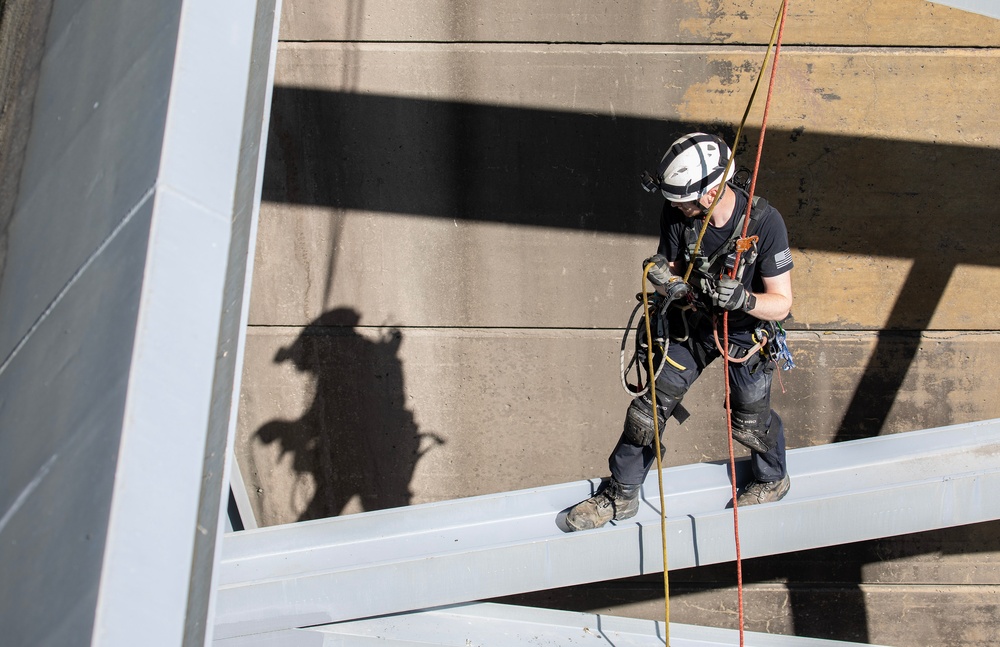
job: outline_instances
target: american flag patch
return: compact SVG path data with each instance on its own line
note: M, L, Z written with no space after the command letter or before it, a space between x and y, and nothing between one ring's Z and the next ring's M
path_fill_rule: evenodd
M790 250L791 249L787 248L780 252L775 255L775 265L777 269L779 269L788 265L791 264L792 260Z

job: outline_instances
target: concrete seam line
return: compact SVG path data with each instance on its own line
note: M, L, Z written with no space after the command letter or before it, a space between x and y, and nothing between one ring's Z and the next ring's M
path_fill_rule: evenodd
M2 533L4 528L10 520L24 504L28 497L38 486L50 470L53 464L58 458L58 454L53 454L38 471L35 476L21 492L7 511L0 519L0 533Z

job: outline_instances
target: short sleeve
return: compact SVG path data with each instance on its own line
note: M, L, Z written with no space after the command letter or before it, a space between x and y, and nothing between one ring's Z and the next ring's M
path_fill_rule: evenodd
M791 270L793 266L786 226L779 212L773 207L769 206L761 220L757 235L759 236L758 247L759 253L758 264L760 275L764 277L772 277L781 275Z

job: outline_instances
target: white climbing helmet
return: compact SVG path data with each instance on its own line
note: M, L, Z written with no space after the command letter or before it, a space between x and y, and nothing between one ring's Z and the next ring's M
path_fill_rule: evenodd
M723 173L732 154L729 148L721 138L703 133L690 133L676 140L664 155L660 163L654 184L669 202L688 202L698 199L714 186L728 180L734 175L736 165L731 165L728 172L723 179Z

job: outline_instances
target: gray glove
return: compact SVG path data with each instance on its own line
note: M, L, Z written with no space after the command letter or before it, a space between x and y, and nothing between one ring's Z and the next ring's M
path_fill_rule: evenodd
M719 280L717 288L713 296L713 300L717 306L730 311L737 310L748 310L754 307L756 300L753 294L746 290L741 282L733 278L726 276L722 276Z
M647 275L651 283L655 285L662 286L667 284L672 276L670 272L668 262L665 256L661 254L657 254L643 261L642 266L644 270L647 265L653 263L654 267L650 268Z

